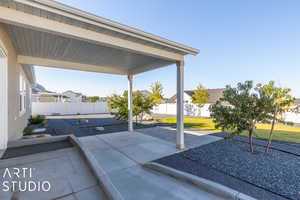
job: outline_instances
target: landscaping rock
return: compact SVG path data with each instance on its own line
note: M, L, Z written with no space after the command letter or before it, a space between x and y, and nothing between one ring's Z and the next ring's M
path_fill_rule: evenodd
M95 129L98 131L104 131L104 127L96 127Z
M287 199L300 200L299 190L300 192L300 157L293 154L271 149L267 157L263 155L264 148L260 146L257 147L257 154L252 154L248 151L249 147L246 143L234 140L221 140L216 142L196 148L158 160L157 162L184 171L188 172L201 177L207 178L220 183L244 193L259 199Z

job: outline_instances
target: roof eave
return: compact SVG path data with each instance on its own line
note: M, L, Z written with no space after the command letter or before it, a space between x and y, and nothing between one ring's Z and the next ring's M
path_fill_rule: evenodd
M114 21L83 11L69 6L52 0L15 0L17 2L34 6L38 7L38 4L42 5L46 7L58 10L75 16L86 20L90 20L101 24L107 28L113 29L115 31L135 37L149 41L159 44L163 46L170 47L183 52L187 54L196 55L201 52L197 49L169 40L153 34L149 33L143 31Z

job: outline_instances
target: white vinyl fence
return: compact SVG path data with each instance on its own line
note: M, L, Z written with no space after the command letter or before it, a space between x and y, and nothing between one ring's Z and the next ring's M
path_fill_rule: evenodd
M185 103L184 106L184 115L187 116L197 116L206 117L210 117L210 115L209 108L210 104L205 104L200 110L196 105L192 104ZM157 114L161 114L176 115L176 112L177 108L176 104L161 104L159 105L154 107L152 111L153 113Z
M205 104L200 110L196 105L192 104L189 104L185 103L184 106L184 114L185 116L202 117L210 117L210 113L209 108L210 104ZM177 109L176 104L161 104L159 105L154 107L152 111L153 113L158 114L176 115L176 111ZM284 120L287 122L300 123L300 113L290 112L288 112L284 114Z
M290 122L296 123L300 123L300 113L290 112L286 112L288 113L285 113L284 117L285 121Z
M58 113L62 115L75 114L90 114L105 113L109 113L108 106L109 105L105 102L93 103L83 103L55 102L33 102L32 105L32 114L35 115L39 114L40 115L51 115L54 113Z

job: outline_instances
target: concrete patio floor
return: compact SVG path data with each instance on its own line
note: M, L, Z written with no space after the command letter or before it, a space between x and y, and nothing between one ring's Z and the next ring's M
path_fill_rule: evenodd
M218 200L223 198L221 198L198 188L194 186L171 177L142 167L144 163L179 152L175 147L175 143L173 142L175 131L162 128L150 128L146 129L140 129L134 132L120 132L102 135L84 137L78 138L93 154L102 170L104 175L109 177L116 188L124 198L129 200L140 199L146 200L151 199L187 199ZM219 140L220 138L206 135L198 136L187 134L186 138L188 146L195 147ZM154 136L164 134L164 139Z
M0 161L0 182L7 181L15 181L22 182L22 188L24 188L24 182L33 181L36 183L45 181L49 181L51 185L51 190L47 192L41 191L24 191L26 192L16 191L12 192L3 191L4 187L1 183L0 198L2 200L10 200L14 199L27 200L50 200L54 199L59 200L102 200L107 199L104 195L103 190L99 187L96 179L77 148L75 147L42 153L40 153L3 160ZM26 177L22 176L18 177L15 175L11 177L7 176L4 177L4 172L7 168L12 172L14 168L22 169L23 168L32 168L32 178L27 173Z

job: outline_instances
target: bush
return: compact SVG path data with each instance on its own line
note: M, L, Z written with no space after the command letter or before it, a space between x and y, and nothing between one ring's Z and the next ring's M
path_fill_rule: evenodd
M37 124L45 125L45 123L46 117L42 115L37 115L35 116L31 116L29 120L29 124L34 125L39 125Z
M32 135L33 134L34 126L29 126L31 125L28 126L23 130L24 136Z

